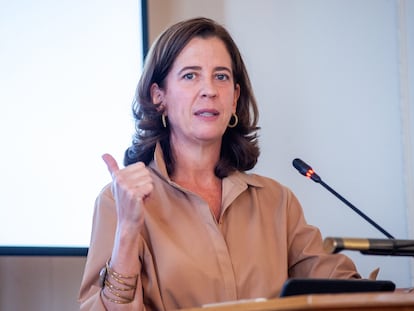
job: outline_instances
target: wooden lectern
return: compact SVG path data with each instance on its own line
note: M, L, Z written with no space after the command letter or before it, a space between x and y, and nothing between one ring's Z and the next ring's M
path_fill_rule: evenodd
M261 311L295 311L310 310L331 311L342 311L349 310L354 311L358 310L369 311L403 311L414 310L414 293L407 290L396 290L395 292L389 293L378 292L372 293L333 294L318 294L294 296L258 301L227 302L222 304L210 305L198 308L185 309L185 311Z

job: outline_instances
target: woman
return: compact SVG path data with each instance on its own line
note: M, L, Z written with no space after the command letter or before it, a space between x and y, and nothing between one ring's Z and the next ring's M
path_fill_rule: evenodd
M288 277L359 278L354 265L345 255L324 254L322 247L322 239L318 229L307 224L298 200L288 189L272 179L244 172L253 168L259 155L257 140L257 125L258 111L246 69L237 47L226 30L210 19L196 18L175 24L161 35L150 50L137 90L133 111L136 122L136 136L124 159L125 168L120 169L114 158L106 153L103 158L112 176L112 183L104 188L96 202L91 242L80 294L81 310L168 310L200 306L209 303L260 297L275 298Z

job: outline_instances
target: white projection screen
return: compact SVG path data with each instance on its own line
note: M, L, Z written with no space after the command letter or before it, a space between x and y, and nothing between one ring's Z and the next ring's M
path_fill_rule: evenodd
M0 13L0 101L1 105L0 122L1 157L0 166L1 211L0 244L2 254L15 251L28 255L47 254L59 253L61 249L74 251L73 255L84 254L89 244L94 202L100 190L112 180L100 155L109 152L122 164L124 150L130 145L134 128L131 111L131 104L140 74L146 45L146 2L139 0L61 0L17 1L2 1Z

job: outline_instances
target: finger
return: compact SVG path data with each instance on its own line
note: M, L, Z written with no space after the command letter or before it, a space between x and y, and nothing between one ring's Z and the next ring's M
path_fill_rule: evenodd
M103 156L102 154L102 158L106 164L108 169L112 176L115 172L119 171L119 167L117 163L117 162L112 155L108 154L104 154Z

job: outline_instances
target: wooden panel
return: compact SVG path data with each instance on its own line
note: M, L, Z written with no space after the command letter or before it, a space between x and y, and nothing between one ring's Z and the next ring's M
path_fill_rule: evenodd
M305 295L274 299L256 302L238 302L213 305L207 307L187 309L184 311L227 311L231 310L236 311L281 311L317 310L330 311L353 310L375 310L386 311L397 310L399 311L414 310L414 293L409 293L402 291L397 291L393 293L375 293L351 294Z

